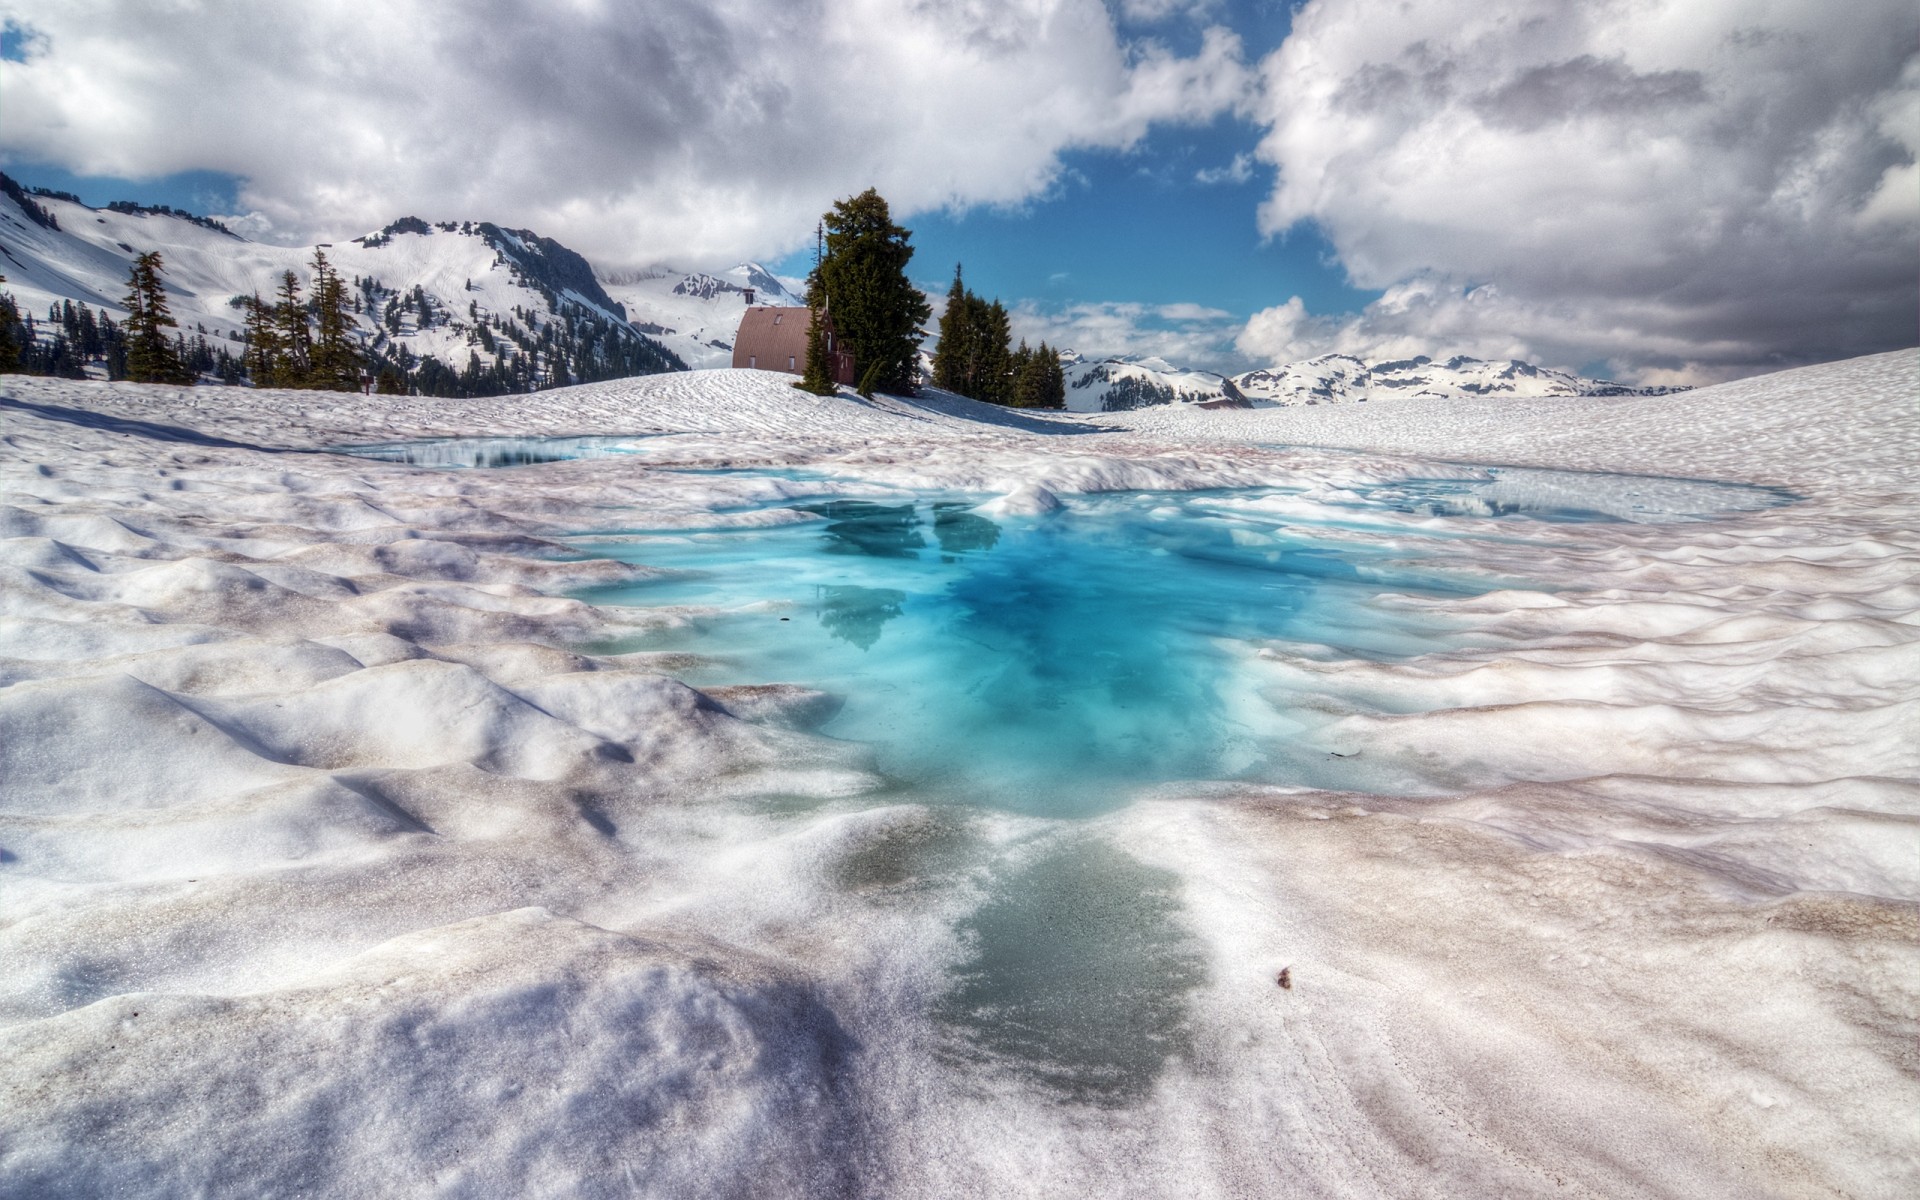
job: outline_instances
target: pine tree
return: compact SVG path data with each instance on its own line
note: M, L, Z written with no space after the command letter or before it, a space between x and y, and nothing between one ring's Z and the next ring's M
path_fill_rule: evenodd
M302 300L298 277L291 269L283 273L273 312L274 325L279 339L279 352L270 386L285 388L307 387L311 364L311 347L307 308Z
M11 293L0 293L0 373L14 373L20 370L21 347L14 331L19 322L19 311ZM5 276L0 274L0 284L6 281Z
M193 378L175 345L163 330L178 327L169 310L161 280L163 262L157 250L136 256L130 273L129 291L124 301L130 315L126 323L127 349L126 379L134 382L191 383Z
M893 223L886 201L872 188L858 196L840 201L823 217L826 251L819 269L822 306L832 313L837 336L844 347L851 352L861 373L863 391L876 389L911 394L917 385L920 327L931 315L930 307L905 274L913 253L909 231Z
M975 365L974 397L987 402L1004 405L1010 403L1012 386L1009 315L1003 305L996 301L976 307Z
M794 386L813 394L822 396L835 394L837 388L832 372L827 345L827 339L821 309L812 309L808 329L805 368L803 376Z
M1043 341L1038 348L1037 355L1044 369L1044 384L1041 395L1043 407L1056 409L1066 407L1066 386L1063 367L1057 351L1052 349Z
M352 335L353 323L347 311L347 294L345 286L321 250L316 249L312 265L314 273L314 303L317 319L317 337L311 349L311 362L306 386L317 389L339 391L358 391L360 386L360 352Z
M247 299L245 321L246 343L244 362L252 387L275 387L281 371L282 350L280 333L271 307L262 302L257 292Z
M1012 406L1022 408L1036 408L1042 406L1045 383L1044 366L1037 352L1031 349L1023 338L1011 357L1011 370L1012 382L1009 401Z
M963 395L970 394L968 379L972 349L971 302L973 298L963 285L961 264L957 263L954 279L947 295L946 308L939 325L939 340L933 360L933 383L937 387Z

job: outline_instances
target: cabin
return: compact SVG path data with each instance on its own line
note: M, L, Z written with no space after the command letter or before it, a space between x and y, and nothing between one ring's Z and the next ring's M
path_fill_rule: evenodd
M760 369L801 375L805 372L808 328L813 312L807 307L749 306L745 311L734 342L732 366L737 369ZM837 384L855 383L853 357L839 348L829 313L822 312L821 319L824 325L830 373Z

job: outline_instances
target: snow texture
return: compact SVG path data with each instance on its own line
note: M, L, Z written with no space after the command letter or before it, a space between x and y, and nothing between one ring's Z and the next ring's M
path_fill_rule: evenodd
M1013 414L950 397L809 397L773 373L706 370L472 402L6 378L0 386L0 1066L0 1195L1445 1196L1899 1197L1920 1191L1913 1038L1920 979L1920 352L1900 352L1661 397L1418 399L1245 411L1174 406L1086 417ZM1037 520L1064 495L1131 489L1306 488L1271 505L1334 503L1453 460L1720 479L1790 489L1794 504L1685 522L1558 524L1412 512L1353 524L1346 537L1387 550L1409 529L1455 533L1477 568L1531 584L1468 597L1391 600L1432 649L1390 659L1325 644L1244 643L1244 720L1291 732L1294 784L1166 783L1105 817L1071 823L931 806L877 776L865 748L817 734L835 699L782 682L698 691L643 635L702 617L693 609L596 607L568 595L649 571L572 553L575 536L797 519L783 500L918 486L989 493L1002 520ZM448 470L318 452L415 438L642 435L646 452L496 470ZM977 1025L1005 963L1033 945L1064 948L1050 1025L996 1042ZM1117 1087L1079 1095L1019 1066L1034 1043L1099 1055ZM1137 1030L1129 1059L1087 1042L1085 1028Z

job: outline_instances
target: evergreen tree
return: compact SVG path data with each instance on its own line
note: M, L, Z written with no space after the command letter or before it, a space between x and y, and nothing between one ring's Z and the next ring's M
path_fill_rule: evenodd
M21 363L21 346L14 329L19 323L19 312L15 301L10 293L0 293L0 373L11 373L19 371ZM5 283L5 276L0 274L0 283Z
M156 250L136 256L130 273L129 292L123 301L130 314L126 323L127 351L126 379L137 382L191 383L193 379L175 343L169 340L164 329L178 327L169 310L160 276L163 268L161 256Z
M1004 406L1011 402L1012 376L1009 315L998 299L977 309L975 398Z
M307 309L302 299L298 276L290 269L283 273L273 314L275 328L279 338L279 352L273 377L268 382L269 386L288 388L306 387L311 367L311 344Z
M913 252L909 231L893 223L886 201L872 188L858 196L837 202L824 217L826 252L818 269L822 306L831 312L838 339L853 356L862 375L862 391L877 389L912 394L917 382L920 327L931 315L930 307L905 274Z
M1066 386L1063 367L1057 351L1051 349L1043 340L1036 354L1044 369L1041 407L1058 409L1066 406Z
M933 383L937 387L963 395L969 394L970 361L972 352L972 295L964 288L961 265L956 263L955 275L947 296L946 309L939 323L939 340L933 359Z
M280 333L273 310L255 292L246 302L245 328L246 332L245 368L253 387L276 387L281 376L283 352Z
M353 322L347 311L347 292L345 286L321 250L316 249L312 265L314 273L314 304L317 320L317 337L311 349L311 363L306 386L322 390L359 391L361 355L352 334Z
M1015 408L1041 408L1044 385L1044 367L1038 354L1023 339L1011 357L1012 386L1010 390L1010 402Z
M803 378L793 386L814 394L822 396L834 394L837 388L832 372L821 309L812 309L807 336L806 358Z

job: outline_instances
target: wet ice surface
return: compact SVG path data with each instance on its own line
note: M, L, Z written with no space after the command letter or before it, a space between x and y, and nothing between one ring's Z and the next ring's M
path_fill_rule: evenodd
M1658 493L1564 471L1414 481L1306 499L1299 488L1069 497L1043 516L994 516L985 496L906 494L780 502L810 521L704 532L632 533L617 543L581 541L578 550L672 570L666 579L581 594L598 605L677 606L703 613L686 628L604 648L688 653L711 664L678 673L700 687L781 680L831 692L844 706L820 731L871 748L896 797L1052 819L1082 819L1125 807L1148 786L1182 779L1362 787L1376 766L1296 742L1324 698L1253 669L1254 647L1278 641L1337 658L1392 661L1443 648L1450 631L1382 598L1448 598L1531 585L1463 558L1455 521L1398 521L1399 515L1470 502L1485 517L1494 488L1514 520L1608 521L1604 496L1638 520L1686 520L1713 506L1752 507L1783 502L1773 491L1675 481ZM949 1059L1011 1068L1068 1102L1119 1105L1142 1097L1186 1046L1186 994L1206 979L1205 961L1180 909L1175 878L1096 840L1074 839L1028 862L987 865L986 900L955 927L967 949L933 1014L955 1034ZM807 472L760 473L804 482Z
M441 468L497 468L645 453L647 449L643 435L620 436L443 438L335 447L337 453L382 461Z
M1142 784L1181 778L1261 777L1268 734L1246 724L1244 707L1268 708L1234 681L1249 639L1276 637L1340 645L1351 654L1415 652L1425 636L1417 623L1370 606L1379 592L1472 593L1504 582L1436 561L1416 537L1404 551L1320 540L1306 521L1223 506L1255 495L1120 495L1074 498L1048 517L993 518L975 510L984 497L838 499L799 503L811 523L581 544L580 550L686 573L667 580L584 594L597 604L715 608L689 631L634 645L712 655L721 664L685 677L700 685L777 679L831 691L846 705L823 732L876 747L883 771L931 797L1045 816L1084 816L1118 807Z

